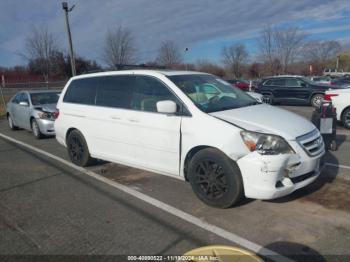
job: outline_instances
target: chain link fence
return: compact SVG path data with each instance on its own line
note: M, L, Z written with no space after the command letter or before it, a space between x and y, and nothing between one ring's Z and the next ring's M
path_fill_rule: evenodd
M0 86L0 117L4 116L6 113L6 103L18 92L26 90L62 90L67 81L56 81L54 82L37 82L15 83L9 83L5 85L5 87Z

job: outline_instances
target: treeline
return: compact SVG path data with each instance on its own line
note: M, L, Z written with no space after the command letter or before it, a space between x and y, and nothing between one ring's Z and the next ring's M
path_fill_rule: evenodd
M256 79L267 75L290 74L310 75L310 64L313 70L311 74L320 75L325 68L336 68L337 61L340 69L350 70L350 53L345 52L340 43L332 40L320 41L310 40L307 34L298 27L282 27L266 26L261 32L256 41L258 49L257 53L249 53L244 43L236 43L222 48L220 62L216 63L206 60L198 60L194 63L186 63L184 56L192 50L179 46L176 42L171 40L160 43L156 57L151 61L143 64L156 67L160 66L173 69L196 70L210 73L227 78L243 78ZM11 68L0 68L1 73L4 74L7 82L24 81L52 81L66 79L71 76L70 59L69 55L60 48L56 36L46 28L34 28L32 32L26 36L22 56L28 63L24 66L18 66ZM99 53L107 66L105 69L117 69L126 64L139 64L138 54L140 50L137 44L137 40L131 31L127 28L119 26L108 31L105 37L103 48ZM76 68L77 74L100 70L102 66L95 61L89 60L78 55L76 59Z

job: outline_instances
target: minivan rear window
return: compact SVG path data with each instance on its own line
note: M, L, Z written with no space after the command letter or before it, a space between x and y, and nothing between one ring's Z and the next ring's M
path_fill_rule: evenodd
M72 81L67 90L63 99L63 102L71 103L75 103L89 105L94 105L95 103L96 92L98 81L96 78L86 78L82 79L77 79Z
M133 94L133 76L129 76L123 75L125 76L112 76L100 77L99 82L99 86L96 99L96 104L100 106L121 108L130 109L131 107L131 101Z

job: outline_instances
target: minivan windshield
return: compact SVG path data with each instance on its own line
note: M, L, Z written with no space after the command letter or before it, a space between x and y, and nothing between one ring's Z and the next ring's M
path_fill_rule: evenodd
M34 106L37 105L52 104L56 104L58 101L60 92L39 92L37 93L31 93L30 95L32 103Z
M207 113L232 109L244 107L259 104L256 100L239 89L233 86L229 83L219 78L212 75L198 74L188 74L184 75L177 75L167 76L171 81L181 89L194 103L199 109Z

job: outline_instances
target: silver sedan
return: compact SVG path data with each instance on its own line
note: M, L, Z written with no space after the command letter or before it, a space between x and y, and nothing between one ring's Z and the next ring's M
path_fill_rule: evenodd
M58 91L52 91L46 90L44 91L22 91L17 93L7 104L7 116L9 127L14 130L21 128L33 131L34 136L39 139L45 136L51 136L55 135L54 126L54 121L58 114L56 107L60 92Z

